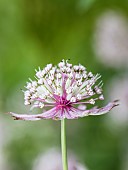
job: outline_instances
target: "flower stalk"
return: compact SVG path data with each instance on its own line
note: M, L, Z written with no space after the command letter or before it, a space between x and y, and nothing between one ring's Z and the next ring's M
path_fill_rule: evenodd
M68 170L67 154L66 139L66 119L62 119L61 122L61 144L62 156L62 160L63 170Z

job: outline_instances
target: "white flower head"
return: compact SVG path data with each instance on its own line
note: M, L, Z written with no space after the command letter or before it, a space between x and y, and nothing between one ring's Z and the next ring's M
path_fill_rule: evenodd
M32 105L32 108L39 108L48 110L40 114L34 115L21 114L23 115L10 112L10 113L15 119L26 120L30 120L51 119L49 118L60 120L65 118L69 119L73 119L90 115L99 115L104 114L108 112L117 105L117 101L112 102L105 106L106 107L100 108L93 107L90 109L86 109L88 108L84 106L85 110L78 108L81 104L86 106L90 105L94 105L97 100L104 100L102 92L102 85L103 85L102 81L98 82L101 77L99 74L94 75L92 72L87 73L86 68L80 64L74 66L67 61L63 60L56 66L52 66L52 64L48 64L45 68L36 70L36 80L33 81L29 79L31 81L27 83L26 88L27 89L24 93L25 105Z

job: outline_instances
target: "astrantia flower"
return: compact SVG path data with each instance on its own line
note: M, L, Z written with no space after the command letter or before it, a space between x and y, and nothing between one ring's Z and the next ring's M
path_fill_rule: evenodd
M32 120L49 119L51 118L56 120L61 120L65 118L69 119L73 119L90 115L99 115L104 114L108 112L117 105L117 101L114 101L105 106L101 108L93 107L91 109L87 109L87 105L94 105L97 100L104 100L101 87L102 87L102 81L98 81L101 77L99 74L93 75L92 72L87 72L85 67L80 64L74 66L67 61L63 60L56 66L51 65L53 64L49 64L43 69L36 70L36 77L35 75L36 80L28 82L25 88L27 89L24 93L25 105L32 105L32 109L35 108L41 108L43 111L43 113L34 115L22 114L18 114L10 112L13 117L18 120Z

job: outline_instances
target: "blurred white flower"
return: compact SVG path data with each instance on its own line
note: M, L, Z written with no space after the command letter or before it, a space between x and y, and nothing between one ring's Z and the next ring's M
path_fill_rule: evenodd
M0 116L0 147L3 146L4 142L4 123L2 118Z
M108 66L117 68L126 66L127 68L128 64L128 22L127 20L121 13L113 11L108 11L101 16L99 18L96 25L96 30L94 38L94 49L97 56L98 56L102 63Z
M124 154L122 160L122 165L121 169L124 170L128 170L128 148L126 143L126 146Z
M32 170L45 170L43 169L50 170L62 170L61 154L61 152L60 152L56 149L53 148L53 149L48 150L47 152L41 155L37 158L35 162ZM88 169L77 161L75 156L71 154L69 154L68 160L68 164L69 170L86 170Z
M6 170L4 169L8 170L9 169L7 163L6 159L6 155L4 153L4 147L6 143L6 128L5 130L6 126L4 120L0 115L0 170Z
M117 77L119 78L115 78L111 81L111 85L109 85L108 93L110 98L111 100L111 98L115 98L120 99L120 105L117 107L116 107L114 111L112 110L111 114L108 116L111 116L112 120L119 125L126 125L128 122L128 75L123 76Z

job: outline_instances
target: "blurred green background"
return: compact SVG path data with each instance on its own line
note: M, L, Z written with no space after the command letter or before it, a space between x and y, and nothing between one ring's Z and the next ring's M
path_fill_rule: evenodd
M56 64L63 59L70 59L71 63L76 64L80 63L85 66L94 73L101 73L104 84L104 92L106 100L101 105L106 103L110 100L115 100L115 95L110 98L109 93L111 93L111 81L114 77L118 78L125 74L126 80L128 76L127 70L127 66L123 66L116 68L102 63L94 47L96 42L95 37L98 18L108 11L115 11L121 13L128 23L128 0L109 0L105 1L101 0L64 0L10 0L0 0L0 170L31 170L35 159L40 154L52 147L60 147L60 122L58 121L47 120L34 122L13 121L5 112L12 111L20 113L29 112L29 108L24 107L23 95L20 89L23 89L28 77L34 78L35 70L38 66L43 67L48 63ZM128 150L127 146L128 140L128 119L122 123L114 122L111 116L112 113L107 114L99 117L89 117L77 120L67 121L67 131L68 149L74 152L82 163L86 165L89 170L128 170ZM128 106L128 94L126 97L126 107L125 112L127 116ZM120 117L123 116L123 112L118 114ZM116 64L116 59L114 58L115 66ZM121 82L124 81L122 77ZM120 87L120 94L122 90Z

